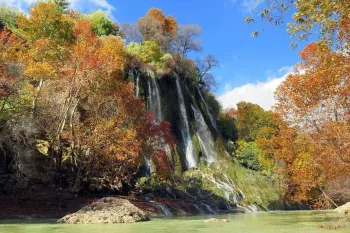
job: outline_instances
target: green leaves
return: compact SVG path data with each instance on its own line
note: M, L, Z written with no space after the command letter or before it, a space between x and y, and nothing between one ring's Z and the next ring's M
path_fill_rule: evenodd
M259 155L260 157L263 153L255 142L247 142L243 140L241 140L237 142L238 146L238 148L236 151L235 156L240 163L250 169L255 170L260 170Z
M16 18L21 14L19 12L9 7L4 5L5 6L0 6L0 29L5 26L11 30L13 30L17 28Z
M111 20L109 15L101 10L98 10L94 12L88 15L87 14L87 19L92 23L93 27L93 32L99 36L106 35L106 36L111 35L116 35L116 34L118 30L118 26Z

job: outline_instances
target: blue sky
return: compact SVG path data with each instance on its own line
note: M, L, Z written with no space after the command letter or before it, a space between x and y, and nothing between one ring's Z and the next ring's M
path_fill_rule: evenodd
M134 22L141 17L152 7L162 8L166 15L171 15L176 18L179 24L199 24L202 29L201 37L203 49L201 53L193 55L201 57L211 53L220 60L220 67L216 68L213 72L217 78L218 88L216 94L223 103L224 107L232 106L241 99L257 103L268 109L273 103L273 92L276 86L282 81L285 74L291 72L291 68L299 61L298 53L302 45L296 49L291 49L290 44L293 40L286 32L286 25L275 27L268 25L263 25L259 22L251 25L245 24L244 19L248 14L250 10L259 5L259 0L71 0L71 6L78 10L87 12L100 8L110 13L114 19L120 22ZM24 10L36 0L0 0ZM251 31L265 28L256 39L251 37ZM291 16L287 15L286 21L290 21Z

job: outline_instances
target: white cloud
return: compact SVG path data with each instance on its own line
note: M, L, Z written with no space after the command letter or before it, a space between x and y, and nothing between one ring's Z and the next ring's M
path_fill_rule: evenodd
M104 10L105 11L110 14L115 8L106 0L69 0L71 8L77 10L85 12L89 12L93 10L100 9ZM39 1L37 0L0 0L0 4L4 4L18 9L24 12L27 12L28 8L37 2Z
M242 0L241 6L243 7L245 11L250 12L254 11L262 2L262 0Z
M112 11L116 9L110 4L109 4L107 0L89 0L89 2L90 2L101 8L106 10L110 15Z
M251 102L259 105L265 109L269 111L275 103L274 97L274 93L278 85L285 80L286 77L293 71L293 67L289 67L285 66L278 70L280 77L269 77L265 82L251 83L245 84L245 85L228 90L226 88L229 84L225 84L225 93L218 97L219 102L220 101L224 108L236 107L236 104L242 101Z

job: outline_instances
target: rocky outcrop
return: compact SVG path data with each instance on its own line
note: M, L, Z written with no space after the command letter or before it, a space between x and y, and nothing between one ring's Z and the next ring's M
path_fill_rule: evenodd
M210 218L210 219L203 221L206 223L227 223L230 222L226 219L220 219L214 218Z
M350 202L347 203L335 209L335 211L342 213L350 213Z
M107 197L93 203L84 207L77 212L66 216L58 220L58 223L79 224L105 223L131 223L149 220L148 216L140 209L127 200L119 198L113 197Z

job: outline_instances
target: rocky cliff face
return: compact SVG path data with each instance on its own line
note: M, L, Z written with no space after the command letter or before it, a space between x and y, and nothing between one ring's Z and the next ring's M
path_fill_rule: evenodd
M217 113L215 113L215 106L208 105L206 97L208 93L203 93L191 80L185 77L172 73L162 77L157 77L151 72L141 72L135 69L128 72L127 78L135 84L135 94L144 99L148 110L152 112L158 122L165 120L171 123L172 131L176 138L178 143L174 151L170 151L165 144L164 148L175 172L181 173L184 178L190 181L183 187L183 191L187 194L189 189L199 187L192 184L201 181L199 186L226 200L227 210L238 204L243 203L247 206L254 204L263 209L268 207L274 209L279 205L279 201L278 190L270 183L268 179L257 173L251 174L251 172L233 161L232 157L225 150L224 144L216 125ZM207 207L215 210L216 206L208 202ZM253 206L245 210L247 211L253 211L257 208ZM160 198L168 198L165 196L160 195ZM197 193L192 196L201 196Z
M135 94L144 99L147 105L147 109L152 112L156 120L159 122L163 120L170 122L173 134L175 135L178 142L177 151L182 170L184 171L190 168L198 167L200 159L204 159L207 163L211 163L215 162L217 154L215 147L215 142L218 137L215 124L215 117L212 113L212 109L208 105L201 92L192 82L184 77L180 77L174 73L168 75L161 78L156 77L152 72L146 73L142 73L137 70L132 70L128 72L128 77L135 85ZM168 158L172 161L176 161L178 158L174 158L175 154L173 154Z

